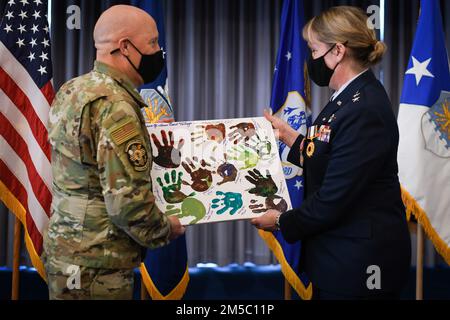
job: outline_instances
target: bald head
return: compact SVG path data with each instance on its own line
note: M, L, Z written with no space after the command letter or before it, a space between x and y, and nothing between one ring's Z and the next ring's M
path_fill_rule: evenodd
M157 32L156 24L153 18L145 11L136 7L127 5L117 5L111 7L102 13L97 22L94 29L94 38L95 46L98 51L110 50L116 48L119 41L124 38L132 39L146 34L148 35Z
M137 71L142 55L150 55L160 50L158 42L158 32L156 24L153 18L146 12L134 6L122 5L116 5L103 12L96 23L94 31L94 39L97 52L96 59L113 67L120 71L125 75L137 86L143 84L143 80Z

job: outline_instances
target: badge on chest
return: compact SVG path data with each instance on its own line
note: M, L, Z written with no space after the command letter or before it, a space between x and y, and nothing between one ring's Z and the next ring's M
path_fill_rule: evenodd
M329 143L331 134L331 129L329 125L315 125L308 128L307 135L306 139L308 140L306 150L306 155L311 158L314 154L316 148L315 143L315 142L320 141L325 143Z

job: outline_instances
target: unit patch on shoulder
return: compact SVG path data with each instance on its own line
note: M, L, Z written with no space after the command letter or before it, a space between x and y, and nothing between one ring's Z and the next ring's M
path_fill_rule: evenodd
M133 140L129 142L128 142L125 149L128 159L130 163L136 171L143 171L147 169L149 164L147 151L144 146L141 140Z
M139 134L138 130L137 130L136 126L131 119L127 121L120 125L111 132L111 137L115 144L118 146L129 140Z

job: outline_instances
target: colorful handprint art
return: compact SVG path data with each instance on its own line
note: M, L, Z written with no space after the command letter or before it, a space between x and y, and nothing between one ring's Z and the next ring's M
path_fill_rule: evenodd
M165 214L177 216L183 225L199 224L248 219L264 214L268 210L273 209L283 212L292 208L277 148L277 144L271 124L264 118L245 118L243 119L233 119L151 124L148 128L153 146L153 162L151 175L157 206L165 209Z

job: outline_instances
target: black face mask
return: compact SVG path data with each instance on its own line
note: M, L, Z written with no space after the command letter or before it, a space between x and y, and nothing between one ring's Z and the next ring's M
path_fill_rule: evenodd
M128 40L132 46L136 49L141 56L141 59L139 67L136 67L127 56L125 56L129 62L140 76L143 78L144 84L149 83L155 81L160 74L164 67L163 51L161 50L151 55L146 55L142 54L140 50L129 40ZM119 48L109 52L112 54L120 50Z
M335 43L326 53L317 59L313 59L311 54L307 62L308 72L311 80L319 86L324 87L329 85L332 76L339 63L335 67L334 69L331 69L326 65L324 57L337 45Z

